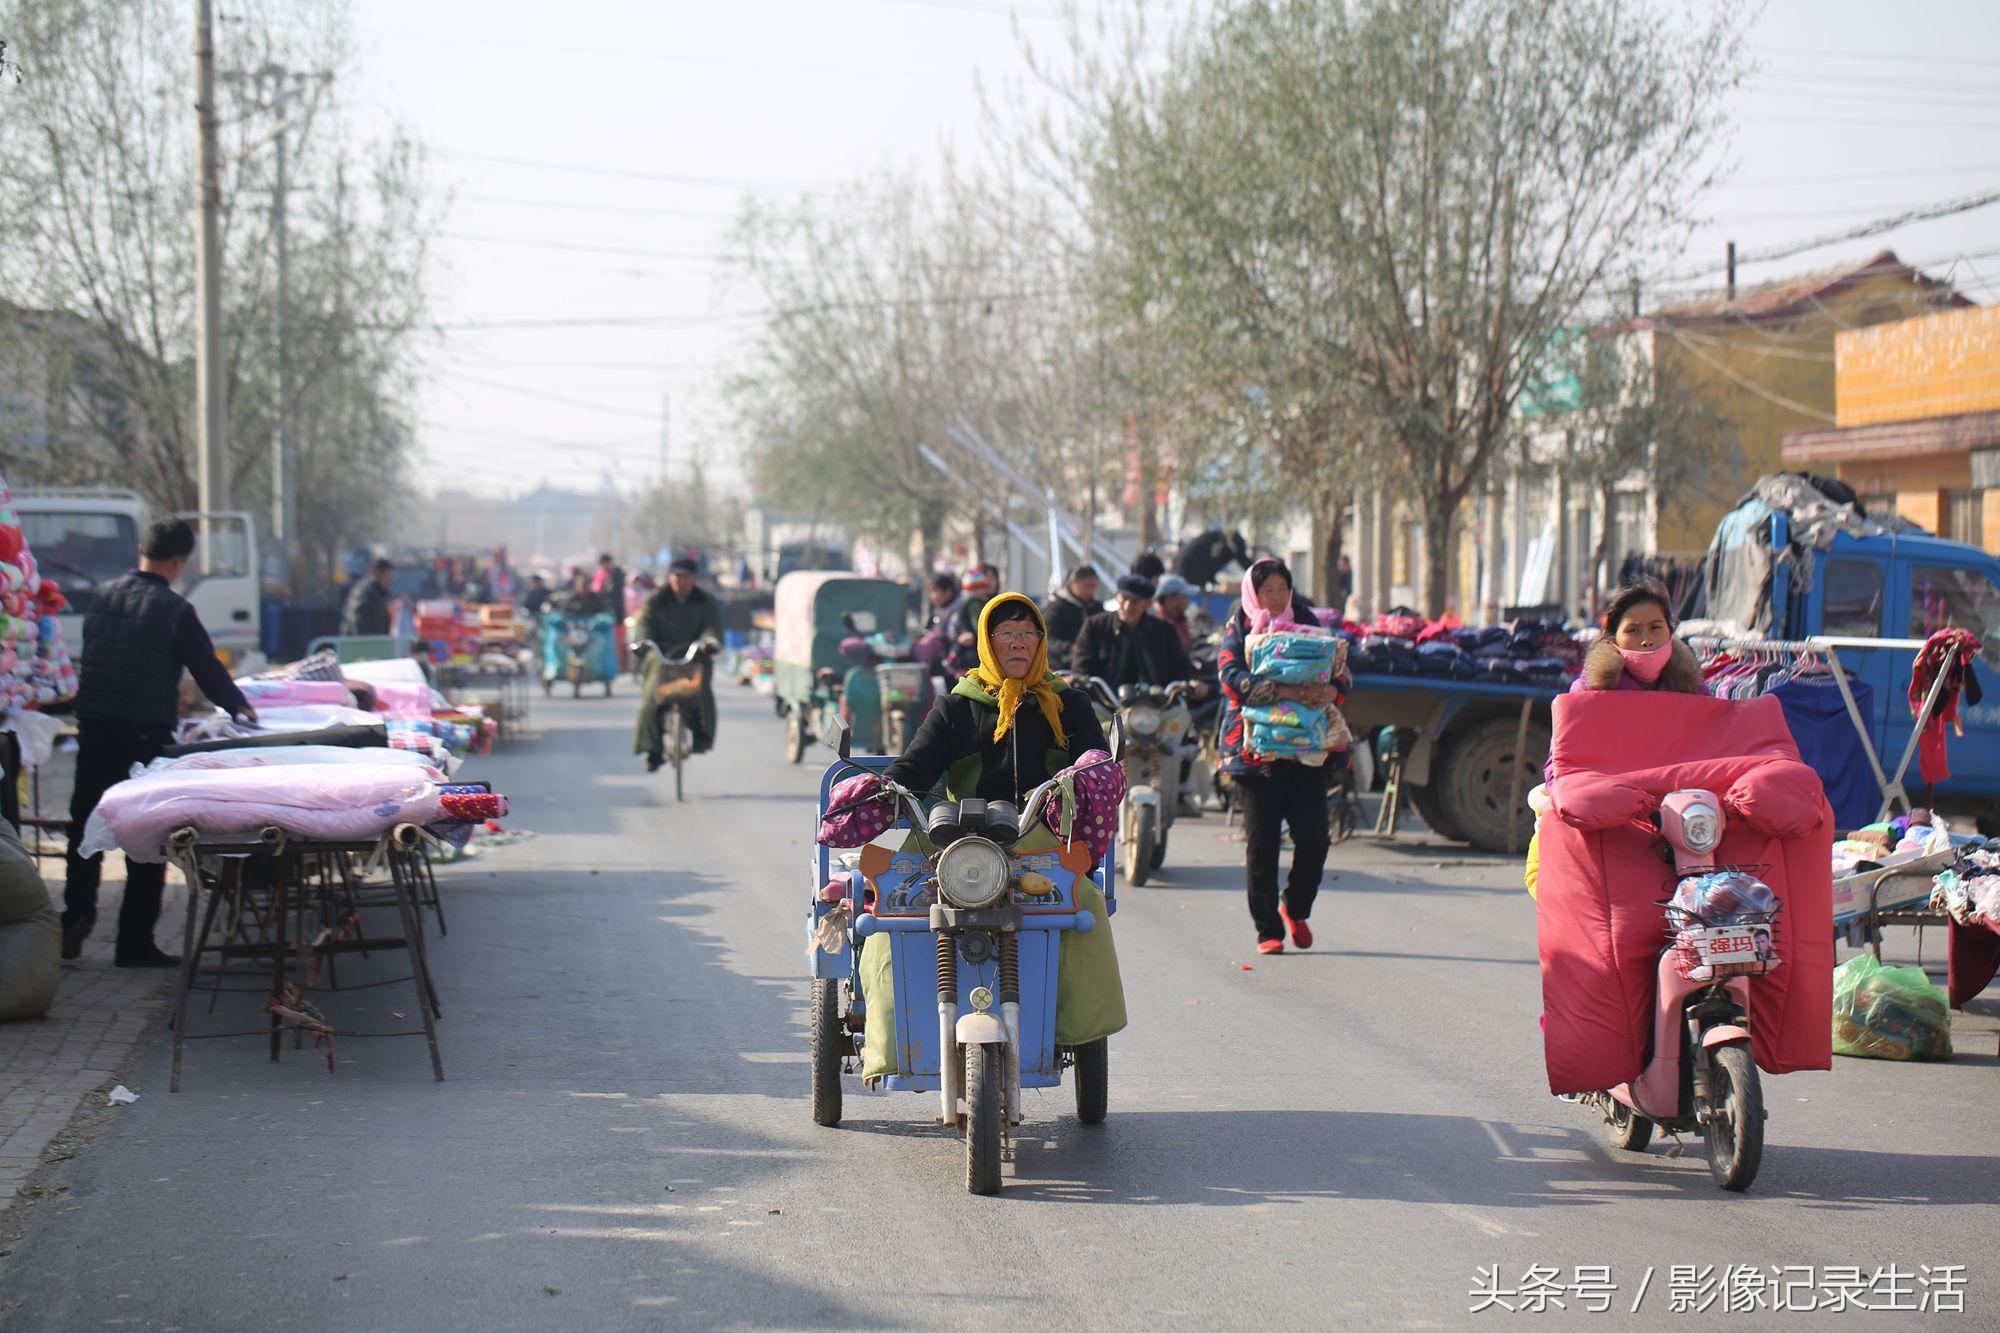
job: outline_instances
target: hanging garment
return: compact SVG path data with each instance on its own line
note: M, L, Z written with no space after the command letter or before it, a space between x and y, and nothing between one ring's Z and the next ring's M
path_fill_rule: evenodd
M1925 784L1934 785L1949 778L1945 733L1947 722L1960 734L1964 734L1959 716L1959 696L1962 690L1968 702L1977 707L1982 701L1982 690L1971 664L1981 651L1980 639L1968 630L1948 627L1931 635L1914 661L1908 697L1913 717L1920 713L1940 672L1946 679L1930 717L1923 728L1919 744L1920 773Z
M1882 799L1864 748L1836 684L1828 676L1787 678L1769 691L1779 701L1802 760L1819 775L1838 829L1854 829L1874 819ZM1862 717L1871 717L1872 689L1865 681L1855 680L1849 684Z

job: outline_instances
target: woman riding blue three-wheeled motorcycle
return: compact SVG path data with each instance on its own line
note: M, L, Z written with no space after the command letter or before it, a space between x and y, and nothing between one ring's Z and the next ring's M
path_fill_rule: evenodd
M1048 670L1045 626L1032 600L1011 592L987 603L978 628L979 664L931 711L898 759L841 760L822 779L811 915L813 1114L822 1126L841 1121L843 1074L856 1074L872 1089L937 1093L940 1122L964 1128L969 1190L994 1194L1026 1088L1057 1086L1064 1068L1073 1068L1079 1118L1097 1124L1107 1114L1107 1038L1125 1026L1126 1013L1110 926L1116 895L1107 863L1124 782L1089 700Z

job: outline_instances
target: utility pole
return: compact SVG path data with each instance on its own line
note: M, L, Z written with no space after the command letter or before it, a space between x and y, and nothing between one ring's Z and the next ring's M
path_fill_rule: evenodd
M302 554L298 544L296 423L289 346L289 262L288 229L290 112L287 105L315 84L330 81L330 74L307 74L268 63L249 74L224 75L233 82L253 82L257 105L276 114L276 123L269 137L274 144L274 171L272 216L275 268L275 305L274 330L276 345L277 416L271 475L271 526L274 545L285 561L288 583L295 591L301 582Z
M275 147L275 171L272 220L276 275L275 320L277 387L277 436L272 475L272 523L274 543L287 563L289 588L297 593L299 562L296 546L296 465L291 378L288 351L288 325L287 158L288 126L281 111Z
M230 501L227 400L222 349L222 327L219 158L214 82L213 0L195 0L196 105L198 124L198 196L199 238L197 268L199 337L197 347L197 473L200 510L208 514L227 507ZM204 566L209 556L209 543L203 543Z

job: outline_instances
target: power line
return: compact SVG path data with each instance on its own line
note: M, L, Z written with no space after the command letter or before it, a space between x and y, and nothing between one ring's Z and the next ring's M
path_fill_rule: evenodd
M584 410L657 422L658 412L610 405L529 388L519 385L454 371L441 372L441 377L452 381L477 385L490 389Z
M847 78L906 78L963 80L965 76L938 69L910 68L876 68L841 66L809 61L796 61L637 48L519 41L462 34L389 32L382 35L393 39L525 51L541 55L572 55L593 58L609 58L694 65L777 70L831 75Z
M707 262L725 257L711 251L678 251L645 249L633 247L596 245L560 239L533 237L516 237L449 231L437 233L444 238L474 243L623 256L638 258L691 260Z
M1981 175L2000 170L2000 163L1970 165L1961 163L1948 166L1892 172L1811 177L1772 178L1730 182L1726 188L1730 190L1790 188L1806 186L1841 184L1870 184L1890 181L1927 178L1944 175L1977 174Z
M540 210L583 212L594 214L682 219L694 221L728 222L737 216L737 210L683 210L624 205L611 205L562 199L530 199L474 194L456 196L465 202Z
M736 177L723 177L603 167L574 163L531 159L445 148L433 148L434 153L449 158L529 169L630 180L642 180L678 185L746 190L781 188L779 183Z
M1876 235L1915 223L1950 216L2000 202L2000 188L1923 206L1883 218L1853 229L1738 255L1738 265L1768 262L1793 256L1829 245ZM1726 265L1712 265L1704 268L1664 277L1661 282L1683 281L1713 273Z
M1926 65L1959 65L2000 67L2000 58L1940 55L1935 53L1913 54L1901 54L1871 51L1867 52L1850 52L1788 48L1764 48L1774 55L1866 62L1911 63Z

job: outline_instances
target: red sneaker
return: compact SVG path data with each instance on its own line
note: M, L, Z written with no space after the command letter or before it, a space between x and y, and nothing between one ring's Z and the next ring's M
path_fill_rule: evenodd
M1284 944L1282 940L1260 940L1257 945L1258 954L1271 955L1284 953Z
M1289 930L1290 938L1298 949L1309 949L1313 943L1313 934L1308 922L1303 919L1294 919L1281 903L1278 911Z

